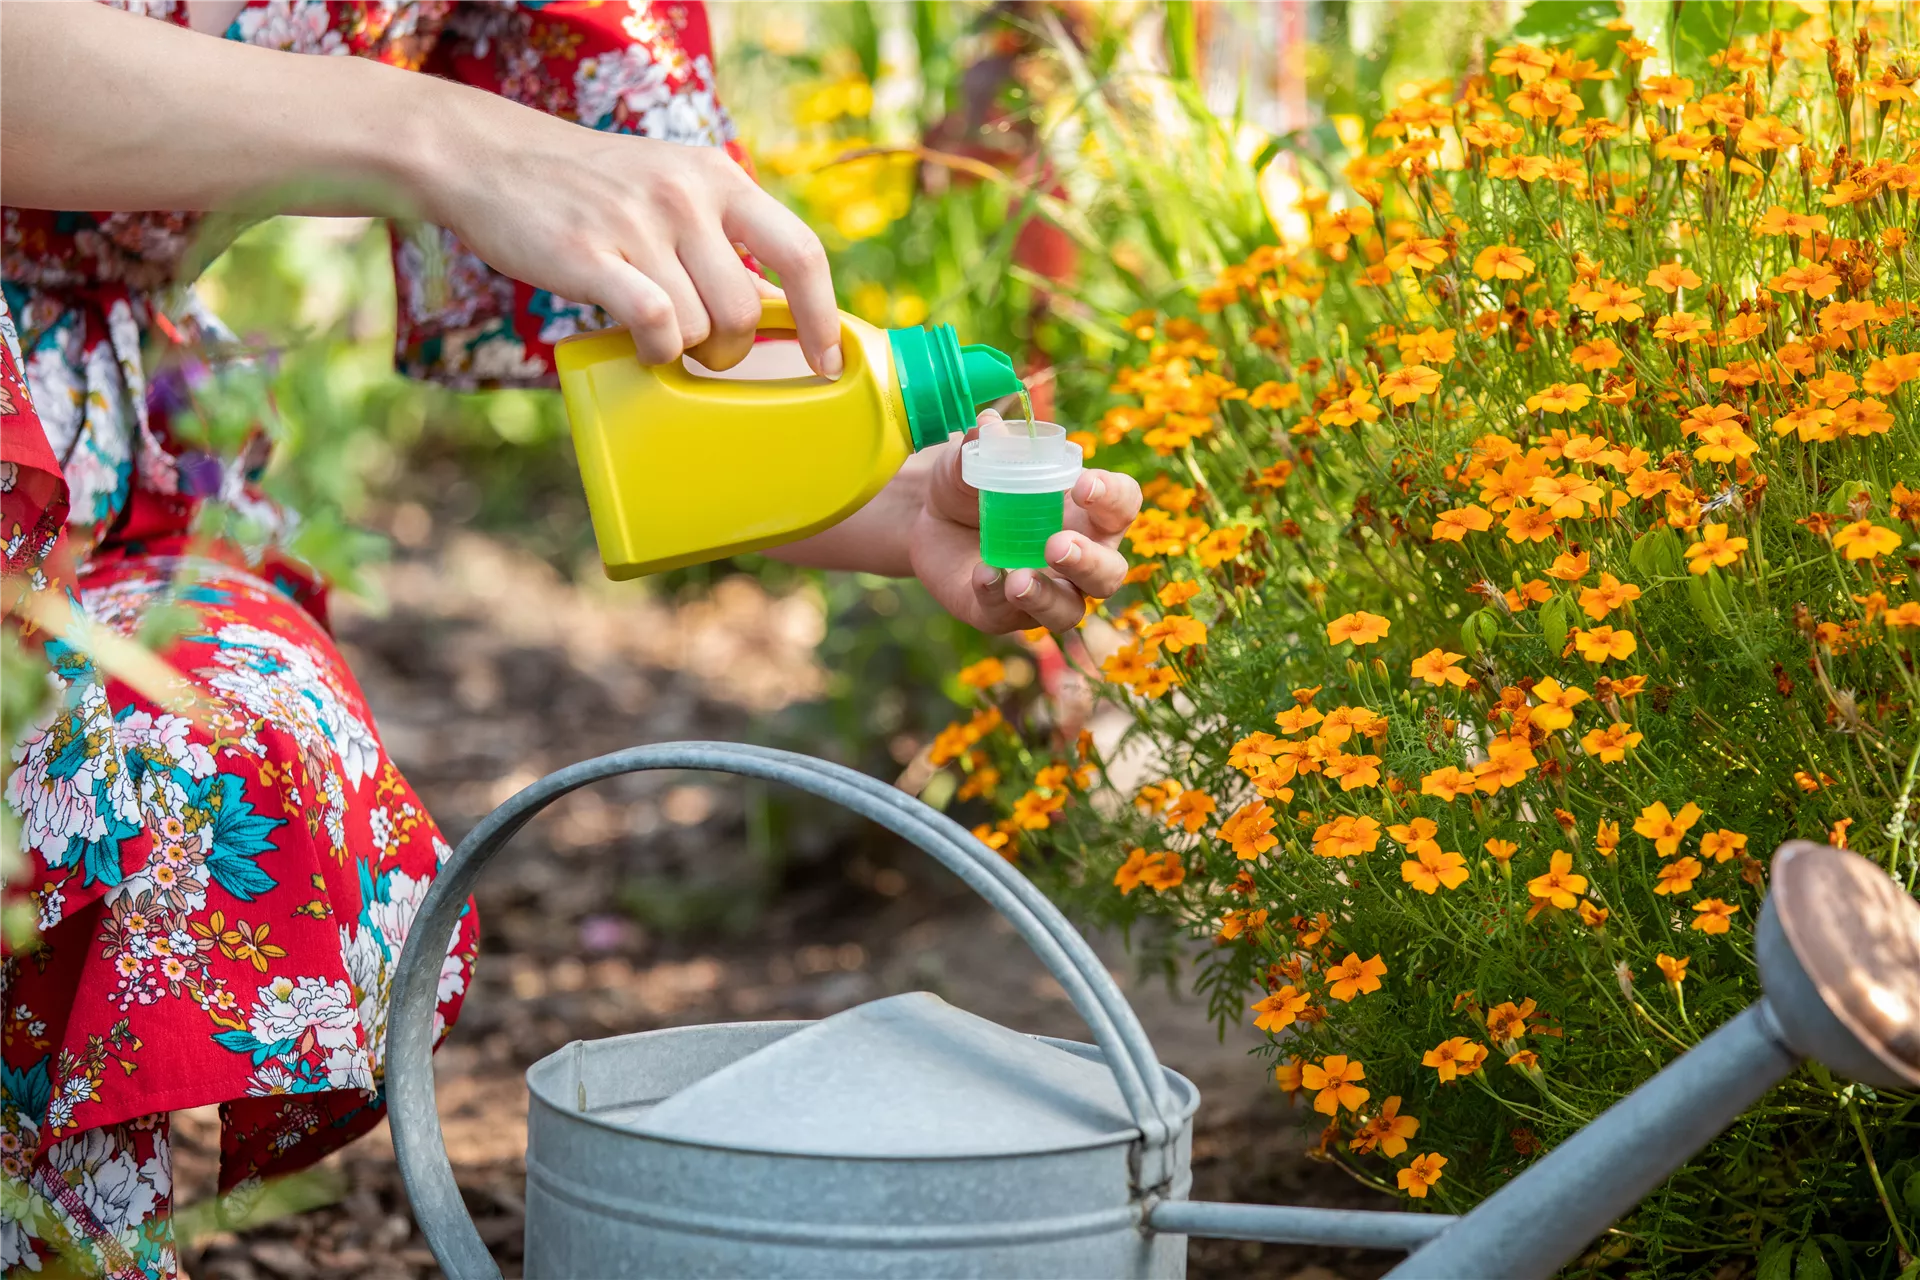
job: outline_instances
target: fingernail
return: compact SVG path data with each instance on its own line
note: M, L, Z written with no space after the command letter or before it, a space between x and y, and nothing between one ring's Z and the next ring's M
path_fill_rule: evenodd
M981 590L989 590L998 586L1001 582L1004 576L1001 570L983 562L975 566L972 576L975 587Z
M1010 598L1017 600L1023 600L1034 594L1037 584L1037 575L1029 574L1022 587L1010 593Z
M1081 554L1081 549L1077 543L1070 541L1062 551L1049 557L1051 562L1060 566L1071 566L1079 561Z
M830 379L836 380L844 373L844 359L841 344L835 343L826 349L822 357L822 374Z
M1103 496L1105 489L1104 481L1098 477L1088 477L1083 505L1090 504L1097 501Z

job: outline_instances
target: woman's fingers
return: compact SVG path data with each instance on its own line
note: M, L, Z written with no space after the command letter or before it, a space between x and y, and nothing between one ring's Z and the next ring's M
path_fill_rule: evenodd
M798 339L811 367L824 377L838 378L845 368L840 342L840 323L827 256L817 236L791 211L742 176L743 180L734 188L724 212L722 228L728 239L742 243L762 262L779 273L781 286L793 311Z
M1127 571L1127 561L1118 551L1078 532L1064 531L1052 535L1046 546L1045 557L1050 568L1087 596L1104 600L1119 589Z
M655 281L623 258L612 254L601 254L596 264L598 278L592 287L581 291L583 298L601 307L631 334L638 359L644 364L663 364L678 358L683 349L673 301Z
M1101 470L1088 470L1083 473L1073 488L1067 514L1069 527L1083 529L1095 538L1113 544L1139 514L1142 497L1138 482L1128 475Z
M696 291L711 331L705 341L689 346L689 354L708 368L720 370L733 367L750 352L762 310L753 275L715 226L690 233L679 246L679 260Z
M1068 582L1037 570L1019 569L1006 574L1004 589L1007 602L1032 619L1034 624L1055 632L1070 630L1085 617L1085 599L1079 590Z

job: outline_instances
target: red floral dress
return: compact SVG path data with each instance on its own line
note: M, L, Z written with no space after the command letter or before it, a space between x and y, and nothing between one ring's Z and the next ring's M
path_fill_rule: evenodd
M76 1248L112 1276L173 1275L168 1112L218 1102L224 1111L222 1190L242 1199L364 1132L380 1119L388 982L420 901L449 848L383 747L361 693L327 633L322 586L289 555L189 537L201 505L219 500L270 530L285 520L251 485L267 458L260 440L225 458L183 446L168 428L193 393L188 354L218 343L220 330L172 280L196 228L191 214L57 212L0 208L0 512L7 618L52 666L53 710L12 752L5 797L26 865L8 868L10 898L32 903L39 943L0 960L0 1270L36 1271ZM714 99L706 19L698 3L411 4L252 0L225 37L303 54L363 56L464 81L584 125L697 145L730 145L732 128ZM399 365L409 373L467 386L551 385L552 343L605 317L493 273L444 231L396 245ZM158 679L117 658L100 636L133 638L160 606L187 623L163 649ZM469 909L441 972L439 1018L444 1031L467 988L478 932ZM184 4L129 5L184 26Z

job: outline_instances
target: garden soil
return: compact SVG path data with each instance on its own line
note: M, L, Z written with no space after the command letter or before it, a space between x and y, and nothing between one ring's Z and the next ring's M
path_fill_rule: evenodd
M526 1066L569 1041L666 1026L745 1019L816 1018L880 996L919 988L1018 1030L1087 1038L1064 994L1004 924L928 858L876 831L815 808L774 805L750 788L711 777L648 775L612 781L563 801L529 825L480 886L482 957L460 1022L438 1059L438 1090L449 1152L479 1229L511 1277L520 1274ZM576 585L542 561L474 532L438 527L418 505L390 512L399 554L375 578L393 607L336 606L336 629L392 753L453 841L490 808L544 772L618 747L681 738L745 739L825 685L811 654L822 624L818 605L805 593L775 597L744 576L679 600L629 585ZM1133 972L1118 938L1095 939L1166 1063L1195 1080L1204 1095L1194 1142L1195 1198L1391 1208L1334 1166L1307 1156L1319 1126L1284 1102L1250 1051L1259 1037L1244 1025L1219 1038L1198 1002ZM328 1203L233 1232L201 1234L182 1251L187 1274L208 1280L411 1279L438 1273L407 1208L385 1127L331 1158L300 1189ZM1383 1273L1393 1254L1195 1241L1189 1274L1238 1280L1370 1278ZM177 1117L177 1201L189 1223L214 1182L218 1118L209 1107Z

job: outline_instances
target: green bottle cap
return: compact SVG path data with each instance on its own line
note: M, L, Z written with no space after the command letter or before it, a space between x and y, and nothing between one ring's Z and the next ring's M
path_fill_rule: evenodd
M950 324L930 328L890 329L888 333L914 448L921 449L944 442L952 432L965 432L975 425L976 407L1019 391L1022 384L1010 357L991 346L977 344L961 347Z

